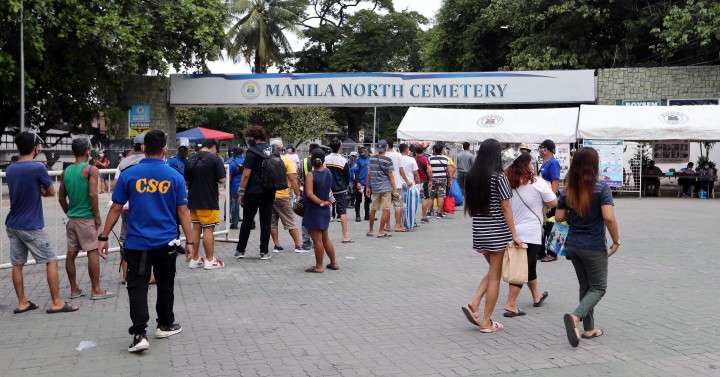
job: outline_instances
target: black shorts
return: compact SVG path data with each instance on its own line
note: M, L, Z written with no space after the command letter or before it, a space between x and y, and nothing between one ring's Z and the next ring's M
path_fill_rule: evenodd
M347 210L347 192L342 192L340 193L333 193L333 195L335 199L335 210L338 216L346 214Z
M430 197L430 193L429 186L428 182L423 182L422 185L423 185L421 193L422 199L429 199Z

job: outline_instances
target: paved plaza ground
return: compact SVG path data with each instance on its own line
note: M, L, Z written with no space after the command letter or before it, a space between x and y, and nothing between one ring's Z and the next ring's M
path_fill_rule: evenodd
M120 284L117 253L102 265L104 286L118 293L118 298L93 302L87 298L72 300L82 308L77 313L45 315L49 299L42 266L26 267L26 288L28 297L43 309L15 316L11 310L17 305L9 270L0 270L0 376L453 376L503 375L522 376L720 376L720 314L718 238L720 234L720 200L617 198L616 209L622 236L622 248L610 261L608 292L596 309L596 323L606 334L595 340L583 340L578 348L569 347L561 318L577 304L577 282L570 262L563 259L552 263L539 263L539 287L551 293L543 308L533 308L529 292L523 291L517 304L529 315L512 319L501 317L508 289L504 284L493 317L505 325L504 331L485 335L467 321L459 308L468 302L487 267L483 258L471 249L470 220L458 213L449 219L434 220L413 232L382 239L365 237L367 223L349 225L356 244L341 245L339 223L330 226L342 270L310 275L302 271L313 263L311 254L275 254L270 261L259 261L257 247L258 230L253 232L245 261L231 258L235 244L217 243L218 253L228 267L214 271L190 270L178 259L175 312L184 332L165 340L150 339L151 349L140 355L129 354L126 349L130 342L127 292ZM61 261L61 293L66 298L70 292ZM84 260L80 261L81 287L89 289ZM95 341L98 346L80 351L75 349L81 341ZM281 231L283 245L292 245L286 232ZM156 318L151 310L151 330Z

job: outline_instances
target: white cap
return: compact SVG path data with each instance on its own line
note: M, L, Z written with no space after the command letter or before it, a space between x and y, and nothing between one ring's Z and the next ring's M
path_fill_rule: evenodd
M178 148L181 147L189 147L189 139L185 137L182 137L178 139Z

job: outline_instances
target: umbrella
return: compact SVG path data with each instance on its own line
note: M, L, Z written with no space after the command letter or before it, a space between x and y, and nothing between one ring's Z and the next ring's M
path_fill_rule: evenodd
M207 138L213 138L217 140L231 139L235 138L233 134L224 132L201 127L197 127L192 129L181 132L176 134L176 139L183 138L181 137L187 138L191 142L201 142Z

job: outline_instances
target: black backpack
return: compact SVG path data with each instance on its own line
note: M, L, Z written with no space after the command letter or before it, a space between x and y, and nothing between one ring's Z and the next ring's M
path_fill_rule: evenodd
M256 147L254 147L248 150L263 158L261 176L263 187L269 191L274 191L283 190L288 188L288 182L287 171L285 165L276 149L274 147L270 157Z

